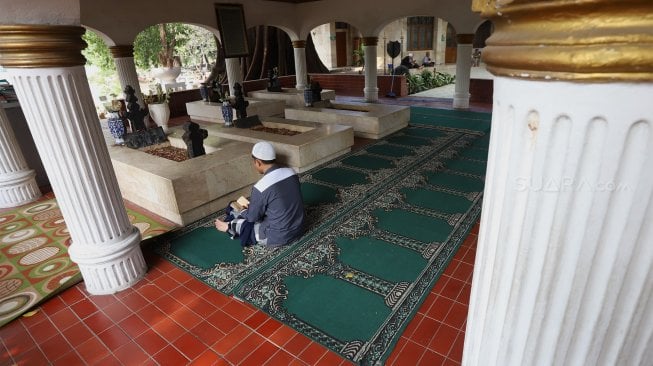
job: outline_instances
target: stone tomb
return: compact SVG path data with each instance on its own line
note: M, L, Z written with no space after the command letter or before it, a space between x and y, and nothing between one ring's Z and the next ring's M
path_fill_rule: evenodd
M378 139L382 138L407 126L410 118L410 107L404 106L349 102L337 102L325 101L316 104L314 107L285 108L285 117L289 119L318 122L328 124L338 124L352 126L356 136L365 138Z
M271 100L280 100L284 101L285 105L289 107L303 107L305 104L303 90L299 90L295 88L282 88L282 92L273 92L265 90L261 90L249 92L248 96L253 98ZM321 100L335 100L336 95L334 90L326 89L321 91Z
M299 132L295 135L283 135L276 133L231 127L229 128L214 124L204 124L202 127L208 130L209 136L205 141L205 146L207 153L215 149L227 149L225 143L235 140L246 142L253 144L260 141L267 141L273 144L280 163L290 166L298 172L303 172L325 162L335 158L350 151L354 141L354 133L352 127L334 124L328 125L312 122L296 121L273 117L261 118L262 126L273 129L284 129ZM181 147L183 143L180 138L183 130L174 128L168 137L172 145Z
M223 208L232 200L241 195L248 196L252 186L260 177L252 167L251 151L253 144L230 140L218 148L206 149L208 154L181 162L177 162L122 146L108 146L109 151L122 195L126 199L179 225L186 225ZM183 142L178 147L186 148Z
M187 112L192 121L203 121L217 123L224 123L222 112L222 103L206 102L200 100L186 103ZM254 98L245 98L249 103L247 110L247 116L259 115L259 117L270 116L283 116L285 105L282 100L270 100ZM236 117L236 111L234 108L233 112L234 120Z

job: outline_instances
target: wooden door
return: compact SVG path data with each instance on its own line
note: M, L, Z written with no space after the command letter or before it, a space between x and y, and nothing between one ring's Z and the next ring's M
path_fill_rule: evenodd
M342 67L347 66L347 55L346 38L347 32L336 32L336 67Z

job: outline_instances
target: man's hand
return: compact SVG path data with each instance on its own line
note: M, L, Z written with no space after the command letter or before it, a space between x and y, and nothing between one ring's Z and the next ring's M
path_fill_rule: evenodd
M223 232L227 232L228 228L228 223L225 222L220 220L221 219L216 219L215 222L215 226L217 230Z

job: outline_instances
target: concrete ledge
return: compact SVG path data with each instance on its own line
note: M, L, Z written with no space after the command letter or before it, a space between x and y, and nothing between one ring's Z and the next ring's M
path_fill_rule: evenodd
M179 225L186 225L213 212L225 207L227 203L243 191L249 195L249 188L260 178L251 165L251 143L231 141L209 154L182 162L177 162L125 147L117 146L109 146L109 151L122 195L126 199Z
M191 120L196 121L203 121L223 124L224 120L222 114L222 105L219 103L207 102L200 100L186 103L186 109ZM269 100L254 98L245 98L250 103L247 109L247 116L259 115L259 117L272 116L283 116L285 105L284 100ZM233 118L236 119L236 111L233 109Z
M282 88L282 92L272 92L265 90L260 90L249 92L248 96L253 98L269 100L280 100L284 101L286 107L301 107L305 105L303 90L299 90L295 88ZM336 94L334 90L324 89L321 93L321 100L335 100Z
M329 107L312 107L286 108L285 112L286 118L290 119L316 122L328 124L339 124L352 126L354 130L354 134L359 137L378 139L382 138L402 128L407 127L410 116L410 107L367 103L345 102L331 102Z

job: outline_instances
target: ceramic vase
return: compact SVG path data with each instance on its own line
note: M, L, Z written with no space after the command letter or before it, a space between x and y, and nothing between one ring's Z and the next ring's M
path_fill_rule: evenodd
M305 105L307 107L311 107L313 103L313 97L312 90L308 88L303 90Z
M222 105L222 114L224 121L224 126L227 127L232 127L233 125L233 109L229 102L225 101Z
M109 130L117 145L122 145L124 142L125 128L123 120L118 113L110 113L107 121Z
M163 129L164 133L168 133L168 123L170 115L170 111L168 103L160 103L156 104L149 104L148 107L150 116L155 123Z
M209 102L209 99L208 88L206 84L202 83L199 88L202 99L206 102Z
M165 86L165 84L175 83L177 78L181 72L181 67L176 67L168 68L160 67L162 68L157 68L153 70L153 77L159 79L161 83Z

